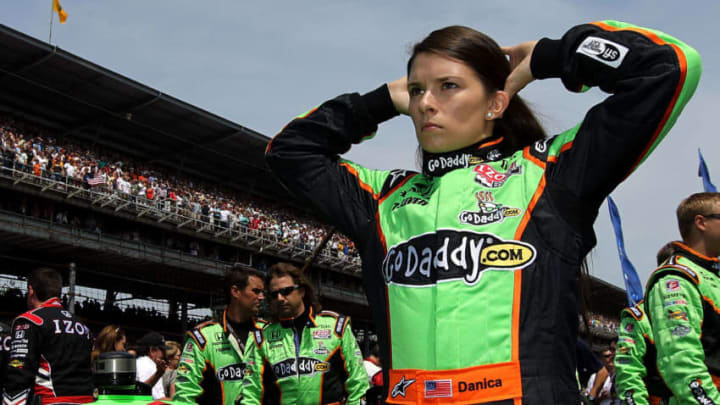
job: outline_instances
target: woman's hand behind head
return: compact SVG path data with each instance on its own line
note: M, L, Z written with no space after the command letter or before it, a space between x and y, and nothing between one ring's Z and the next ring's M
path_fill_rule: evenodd
M393 103L396 109L399 113L404 115L408 115L409 101L409 96L407 86L407 78L406 76L389 83L388 84L389 91Z
M509 47L501 47L502 52L510 58L511 72L506 81L504 89L511 98L531 82L535 79L532 74L530 67L530 63L532 54L537 41L530 41Z

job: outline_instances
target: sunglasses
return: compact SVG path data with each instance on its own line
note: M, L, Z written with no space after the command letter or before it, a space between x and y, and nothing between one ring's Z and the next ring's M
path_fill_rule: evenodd
M701 215L706 218L720 219L720 214L713 213L715 214Z
M268 292L269 297L273 299L277 298L280 293L282 296L286 297L301 286L297 285L292 285L294 286L290 286L274 290Z

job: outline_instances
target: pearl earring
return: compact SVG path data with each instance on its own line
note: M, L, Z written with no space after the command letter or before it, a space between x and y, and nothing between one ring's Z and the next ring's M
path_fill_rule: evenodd
M488 112L487 115L488 118L492 118L493 116L494 115L490 112Z

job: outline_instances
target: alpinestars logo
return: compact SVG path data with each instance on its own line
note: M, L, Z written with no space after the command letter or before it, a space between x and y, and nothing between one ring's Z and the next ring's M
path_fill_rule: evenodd
M502 187L509 177L513 175L522 173L522 167L515 162L513 162L505 173L499 172L491 166L487 164L482 164L475 167L474 172L476 173L475 180L479 183L486 187L493 188Z
M468 285L475 285L479 280L486 269L500 270L517 270L530 266L536 259L536 250L531 244L512 240L506 241L493 234L449 229L440 229L434 232L419 235L390 248L383 262L383 272L386 283L418 287L435 285L440 282L462 280Z
M435 189L437 188L434 182L426 181L418 181L407 189L405 189L399 193L402 198L402 200L398 202L394 202L391 209L392 211L410 204L415 204L423 206L427 205L430 198Z
M475 195L478 202L479 211L463 211L459 214L458 219L461 223L479 226L492 224L504 221L506 217L514 217L519 215L523 211L518 208L513 208L504 206L500 203L495 202L492 192L482 191L478 191Z
M634 390L630 389L625 392L625 396L624 401L626 405L635 405L636 403L634 400L633 396L634 394Z
M702 405L715 405L715 402L707 396L707 395L701 384L701 381L698 379L690 382L689 387L693 396L694 396L698 403Z
M391 392L391 397L394 398L398 396L406 397L406 391L408 387L416 381L415 379L410 379L406 380L404 375L401 380L394 386Z

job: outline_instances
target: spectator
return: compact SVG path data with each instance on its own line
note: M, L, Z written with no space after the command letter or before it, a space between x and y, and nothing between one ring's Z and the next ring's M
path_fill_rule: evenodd
M380 352L379 347L376 342L373 346L370 353L367 358L365 358L363 363L369 379L370 389L367 391L366 398L368 405L377 404L381 403L381 398L383 382L383 373L380 358Z
M178 365L181 357L181 348L178 342L172 341L167 341L166 345L170 348L165 351L165 357L167 360L167 368L162 378L162 383L166 399L167 398L173 398L176 390L175 383Z
M601 352L601 356L604 367L608 370L608 375L605 379L598 395L595 400L594 404L603 405L620 405L620 401L617 397L613 382L615 374L614 363L614 352L610 347ZM592 388L595 384L595 380L598 374L592 374L588 381L587 386Z
M94 348L91 355L91 361L94 362L101 353L113 351L125 351L127 340L125 332L120 328L115 325L106 325L100 332L95 339Z
M165 351L169 349L163 336L155 332L149 332L138 341L138 357L136 363L136 380L152 387L152 396L154 400L159 400L165 398L165 394L162 383L162 378L167 367L167 363L165 359Z

